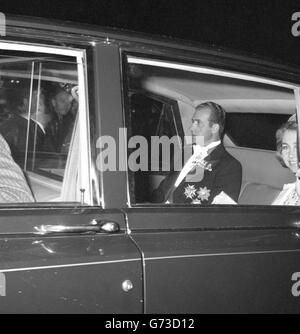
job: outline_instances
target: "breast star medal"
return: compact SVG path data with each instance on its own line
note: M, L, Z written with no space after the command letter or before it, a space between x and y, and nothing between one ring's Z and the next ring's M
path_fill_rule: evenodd
M186 199L190 199L192 200L192 204L197 205L201 205L203 202L208 201L211 195L211 190L210 190L206 187L203 188L201 187L197 190L195 186L193 185L188 185L185 189L184 194L186 198Z

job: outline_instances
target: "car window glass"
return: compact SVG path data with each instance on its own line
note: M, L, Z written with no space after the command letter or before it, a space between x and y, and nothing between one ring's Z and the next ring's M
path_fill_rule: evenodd
M69 187L63 183L67 174L72 168L74 176L79 173L78 161L68 166L68 171L66 169L67 163L72 154L73 150L79 151L79 147L70 147L77 128L75 125L78 114L79 97L78 92L78 65L75 58L62 56L46 55L37 56L30 54L26 58L25 53L3 51L0 61L0 134L9 146L12 157L23 173L32 194L35 202L66 201L62 196L62 189ZM74 196L68 196L68 202L79 201L78 196L74 192ZM69 184L70 188L76 188L81 186Z
M289 119L290 115L280 114L236 113L227 113L226 120L226 133L235 144L237 146L248 148L276 151L276 142L274 139L277 131L281 125Z
M146 139L148 146L148 159L147 171L154 167L159 175L167 175L168 168L168 163L163 157L162 147L159 148L160 152L158 155L152 155L152 138L166 138L170 141L179 132L183 140L183 130L181 126L180 118L178 118L178 106L176 102L158 95L148 94L145 92L132 92L130 95L130 118L131 122L130 129L130 136L133 137L141 136ZM140 184L134 193L135 199L138 202L143 202L150 200L149 186L151 189L151 183L147 183L147 173L141 170L134 173L134 184ZM171 145L169 155L171 165L174 161L174 146ZM134 149L129 151L133 153Z
M129 128L128 135L130 141L134 135L144 136L148 145L144 145L148 158L148 170L132 170L129 163L129 187L132 204L189 205L224 205L228 204L255 205L271 205L280 194L286 185L295 182L295 176L291 169L284 166L276 158L277 143L276 134L281 125L296 113L295 93L292 86L266 79L262 79L231 73L225 73L193 67L129 57L127 67L127 98L129 99L127 117ZM196 150L193 142L196 132L192 127L206 127L209 132L214 124L220 124L208 117L205 121L195 112L204 105L211 111L211 105L219 106L226 112L225 129L223 133L218 130L221 143L209 150L206 158L191 163L197 165L186 174L182 171ZM175 138L181 142L179 154L174 152L174 142L161 144L153 155L153 136ZM136 113L134 98L138 98L138 119L132 116ZM160 160L160 169L153 168L153 160ZM131 161L134 150L128 150L128 160ZM205 132L198 130L201 137L210 136ZM158 130L157 124L163 124L164 131ZM155 101L169 100L166 105ZM137 160L138 164L143 159L141 155ZM172 112L167 113L168 105ZM168 151L163 145L169 145ZM169 169L161 168L168 165ZM174 162L181 159L181 163Z

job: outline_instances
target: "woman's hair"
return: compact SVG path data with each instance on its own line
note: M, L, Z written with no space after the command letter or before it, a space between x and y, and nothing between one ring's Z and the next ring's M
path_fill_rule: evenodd
M288 130L293 130L297 131L298 127L297 120L296 122L296 117L292 117L278 129L276 133L276 141L277 149L276 156L279 161L283 167L288 168L285 163L282 157L282 141L284 133Z

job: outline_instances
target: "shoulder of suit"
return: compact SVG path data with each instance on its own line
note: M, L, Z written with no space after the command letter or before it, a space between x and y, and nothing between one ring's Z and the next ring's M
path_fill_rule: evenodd
M240 166L241 168L241 164L239 160L238 160L233 156L224 148L225 153L224 154L225 158L227 161L227 163L229 163L233 165Z

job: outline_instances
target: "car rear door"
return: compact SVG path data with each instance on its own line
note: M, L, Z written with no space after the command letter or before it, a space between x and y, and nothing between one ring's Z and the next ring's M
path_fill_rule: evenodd
M32 57L49 58L58 56L75 58L77 62L79 101L77 122L72 138L68 160L63 175L63 182L57 175L57 181L51 179L51 175L57 173L50 168L32 171L28 175L34 193L42 197L58 187L61 197L48 203L42 202L23 204L1 204L0 211L0 313L143 313L143 294L142 265L140 253L128 234L126 218L119 205L124 199L117 198L113 205L109 204L109 195L112 187L109 176L99 174L95 167L96 157L92 155L90 138L96 139L96 131L100 130L102 118L104 124L109 102L108 96L112 96L114 101L120 101L120 84L116 87L107 85L104 80L108 60L111 67L110 78L115 82L120 74L117 62L118 58L108 58L104 50L97 49L92 57L86 60L86 50L80 49L14 42L0 42L3 63L11 60L7 55L14 57L14 65L19 62L14 52L21 52L19 61L28 54ZM37 76L32 71L31 76L27 76L22 72L23 79L34 81L53 82L57 85L57 77L65 70L61 69L61 73L51 70L47 75L40 72ZM99 122L94 122L91 128L95 131L90 135L88 105ZM87 78L87 65L103 76ZM89 92L96 91L100 99L93 100L94 94L87 95L87 82L90 86ZM14 73L20 73L16 65ZM117 113L121 110L118 106Z
M142 295L141 260L136 248L127 235L124 217L123 213L97 209L79 208L67 206L59 208L52 205L36 208L13 207L1 210L0 222L1 226L0 243L1 254L0 269L2 276L2 285L4 285L0 299L0 313L142 313ZM35 235L36 228L44 224L54 227L62 226L76 228L88 228L95 218L100 224L110 222L119 225L120 229L117 233L104 232L95 234L89 234L77 232L65 232L46 235ZM131 291L124 291L122 286L125 281L130 281L135 288Z

